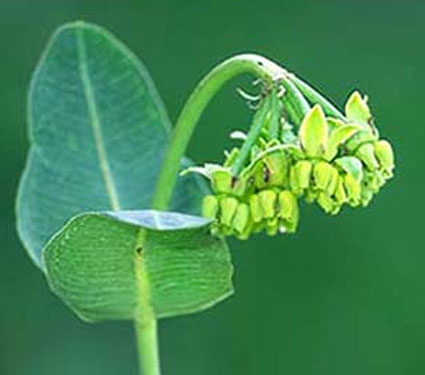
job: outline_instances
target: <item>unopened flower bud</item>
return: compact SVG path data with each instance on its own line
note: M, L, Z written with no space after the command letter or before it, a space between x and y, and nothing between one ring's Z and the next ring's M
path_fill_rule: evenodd
M220 202L221 222L222 224L228 227L230 227L238 206L238 200L234 197L224 196L220 198Z
M325 192L320 192L318 195L317 202L324 210L327 213L333 213L335 210L336 203L332 200L332 198L328 196Z
M267 182L269 186L277 186L275 187L283 186L288 180L288 173L289 165L287 156L281 151L279 151L266 156L264 159L264 163L269 173Z
M381 141L376 142L374 147L376 156L382 169L386 172L387 177L391 177L394 166L394 155L393 150L391 145L388 141L384 140L379 140Z
M373 171L379 168L379 165L375 155L374 145L371 143L366 143L362 145L361 145L357 151L356 156L365 163L366 167L371 171Z
M203 198L202 213L203 217L210 219L212 219L216 218L219 208L218 200L216 196L212 195L208 195Z
M367 206L369 204L373 197L373 193L372 190L368 189L362 189L361 198L361 203L363 207Z
M244 232L247 227L249 223L250 217L250 211L249 206L245 203L240 203L237 208L236 213L233 219L232 225L236 232L240 234L244 233Z
M351 206L356 206L360 203L361 187L360 183L354 178L352 174L346 174L344 177L344 184L345 190L347 194L348 200Z
M385 181L379 171L375 171L373 172L369 172L365 175L364 184L364 189L372 191L375 194L379 192L380 188L385 182Z
M257 194L254 194L250 196L249 201L249 205L252 218L254 222L254 223L258 223L262 221L263 217L263 209L261 205L260 200Z
M345 190L344 183L344 179L341 177L339 177L337 187L335 193L335 197L339 205L343 205L343 204L348 202L348 198Z
M279 229L279 221L277 217L273 217L275 218L268 219L267 222L266 227L266 231L269 236L273 236L277 234Z
M276 208L277 194L272 190L264 190L260 192L259 191L258 195L263 212L264 216L264 218L268 219L274 217L276 212Z
M291 192L286 190L279 193L278 200L278 217L281 219L282 225L286 230L288 232L294 232L297 228L299 217L299 210L297 200L295 196Z
M296 194L300 194L306 189L310 186L310 181L312 169L312 165L310 161L306 160L301 160L296 163L291 169L290 174L290 183L292 191Z
M315 164L313 171L314 180L316 185L317 189L324 191L330 196L334 193L337 185L338 179L338 172L333 166L326 162L321 161Z
M276 187L283 186L288 180L288 175L289 163L286 155L280 150L264 156L254 167L253 178L254 176L254 184L257 189L263 189L267 187Z
M245 191L246 184L245 180L239 177L234 177L229 170L223 169L221 170L216 170L211 174L212 186L213 190L218 194L232 194L238 196L242 196Z

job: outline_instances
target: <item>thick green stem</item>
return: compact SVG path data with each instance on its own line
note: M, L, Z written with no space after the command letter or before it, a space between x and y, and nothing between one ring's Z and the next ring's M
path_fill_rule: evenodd
M285 72L281 67L267 59L257 55L246 54L236 56L224 61L207 74L204 79L200 82L191 95L185 105L177 121L160 173L153 202L153 208L161 210L167 209L176 181L181 160L184 154L197 123L206 106L224 84L236 76L246 73L250 73L270 83L284 76Z
M157 331L157 322L154 316L153 316L148 319L138 320L135 321L135 325L138 347L138 354L140 365L140 375L160 375L160 368L158 344Z
M137 306L135 320L135 327L138 350L138 354L140 365L140 375L160 375L160 371L159 348L157 334L157 323L155 313L150 300L150 295L149 278L145 267L144 254L146 243L146 235L144 230L141 230L139 236L135 249L135 274L138 288L137 299Z

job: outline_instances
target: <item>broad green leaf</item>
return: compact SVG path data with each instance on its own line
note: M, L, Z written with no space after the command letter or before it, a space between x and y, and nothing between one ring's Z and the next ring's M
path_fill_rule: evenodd
M301 142L307 156L314 157L321 156L326 148L328 140L329 127L323 111L319 105L315 105L306 115L303 120L300 127L299 134Z
M79 212L150 208L158 172L170 134L170 124L163 104L147 71L138 59L112 35L97 26L76 22L62 27L54 34L37 67L30 86L28 113L31 146L25 171L20 186L17 205L18 229L20 236L33 260L40 266L41 250L49 238L62 227L67 220ZM175 193L172 209L197 214L201 206L201 189L206 189L197 176L193 175L181 178ZM187 168L190 163L183 161Z
M166 317L195 312L208 308L230 295L233 291L231 280L233 270L228 249L224 240L210 234L210 221L199 217L180 214L147 210L148 211L126 211L80 214L69 221L64 227L47 245L43 253L49 283L53 291L73 310L84 320L95 321L110 319L134 319L137 307L146 306L146 302L152 307L157 318ZM143 269L146 277L141 281L135 274Z

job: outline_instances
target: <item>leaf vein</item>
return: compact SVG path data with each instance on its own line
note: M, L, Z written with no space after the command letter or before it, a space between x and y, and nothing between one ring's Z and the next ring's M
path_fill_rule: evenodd
M79 62L79 68L89 115L90 119L90 124L92 125L96 149L107 193L110 200L112 210L117 211L120 209L120 205L117 191L107 156L102 131L101 125L92 84L89 73L87 63L87 53L81 28L76 30L77 38L77 43Z

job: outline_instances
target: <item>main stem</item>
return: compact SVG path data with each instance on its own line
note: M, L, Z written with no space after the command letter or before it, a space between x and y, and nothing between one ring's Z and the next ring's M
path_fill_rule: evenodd
M135 323L135 327L138 346L138 353L140 365L141 375L160 375L160 367L157 332L157 322L154 316L148 318L150 319L136 320Z
M139 233L135 249L135 274L138 286L137 293L137 306L135 320L135 327L141 375L160 375L160 369L159 350L157 332L157 323L154 310L151 301L150 289L149 285L150 281L148 275L145 265L144 257L146 242L146 232L142 229Z

